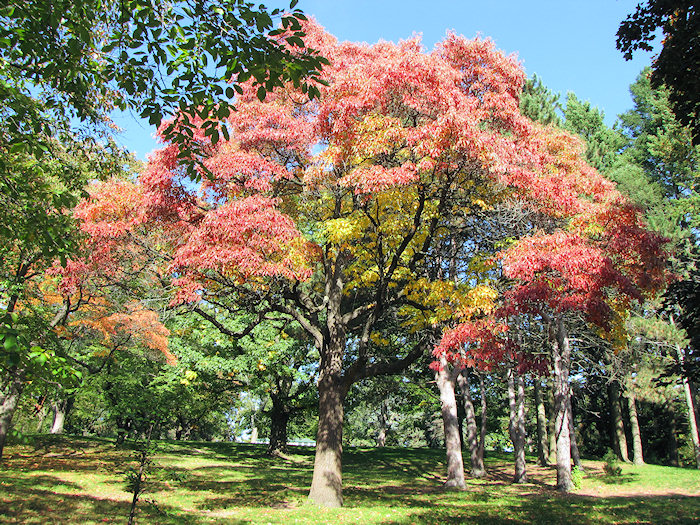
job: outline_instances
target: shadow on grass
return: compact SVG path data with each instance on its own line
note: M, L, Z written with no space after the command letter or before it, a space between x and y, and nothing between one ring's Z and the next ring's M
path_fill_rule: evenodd
M93 523L97 520L102 523L124 523L129 515L130 502L96 497L83 494L63 494L48 490L37 489L37 487L26 487L22 484L14 484L10 501L0 498L0 522L11 524L36 524ZM182 524L186 525L200 523L196 516L189 516L180 509L149 504L147 501L142 501L137 508L137 523L157 523L167 525ZM243 522L229 521L234 524ZM63 484L58 480L56 485Z
M453 505L443 505L420 511L411 513L397 521L386 521L384 525L402 525L428 523L469 524L514 524L518 523L553 524L599 524L604 521L619 524L686 524L697 523L700 515L700 502L698 498L675 496L653 496L642 498L613 497L605 498L595 498L576 496L550 498L521 498L506 505L457 506Z

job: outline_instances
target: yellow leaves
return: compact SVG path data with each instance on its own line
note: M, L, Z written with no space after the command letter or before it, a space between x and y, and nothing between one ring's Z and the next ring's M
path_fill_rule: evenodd
M196 380L198 376L197 372L189 369L184 371L183 376L180 380L180 383L186 386L190 385L192 382Z
M464 294L459 314L462 317L468 319L481 315L487 315L492 312L496 305L496 300L498 297L498 291L489 285L481 284L471 289Z
M324 224L325 234L327 241L333 244L340 245L358 238L363 234L362 224L355 217L343 217L329 220Z

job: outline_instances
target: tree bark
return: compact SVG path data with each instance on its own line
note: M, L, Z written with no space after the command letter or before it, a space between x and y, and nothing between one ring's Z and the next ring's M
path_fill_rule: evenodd
M487 430L488 417L487 408L486 389L484 379L482 374L478 374L479 381L481 413L481 423L479 443L479 456L483 459L485 451L485 441Z
M457 406L454 387L457 374L452 366L447 364L446 360L442 358L440 370L436 371L436 382L439 390L441 403L441 410L444 428L447 465L447 479L443 487L449 488L464 489L466 485L465 481L457 412Z
M24 370L13 367L9 372L7 380L3 387L0 399L0 459L2 459L2 455L11 424L19 399L24 388Z
M643 452L643 448L640 428L636 406L636 402L634 392L628 388L626 394L628 406L633 443L633 462L637 465L644 465Z
M65 419L73 404L72 397L68 397L65 399L61 399L53 403L53 409L54 413L51 431L52 434L63 434L64 430Z
M381 400L379 408L378 420L379 424L379 430L377 435L376 442L377 447L386 447L387 428L388 424L387 423L388 418L386 406L385 402Z
M480 447L480 443L476 419L475 411L471 394L471 387L468 376L468 370L464 369L457 379L458 384L461 391L464 405L467 430L467 437L466 441L470 451L471 463L471 476L475 478L483 478L485 474L483 459L483 448Z
M343 357L345 349L346 337L340 314L341 285L330 294L327 324L328 333L322 349L319 371L319 416L314 467L309 499L316 504L327 507L341 507L343 503L342 488L342 436L345 392L343 388L342 373Z
M562 492L572 491L573 485L571 474L571 446L569 428L569 406L568 401L570 393L569 377L571 353L568 335L564 321L561 317L556 317L556 326L550 325L550 333L553 340L552 346L555 392L554 390L555 411L556 417L555 422L557 469L557 489Z
M690 383L686 376L681 376L686 401L691 438L693 445L694 455L696 463L696 467L700 470L700 437L698 433L698 424L692 390ZM679 362L682 364L684 359L682 351L679 345L676 345L676 350Z
M669 431L668 448L667 448L670 459L670 464L677 467L679 464L677 434L677 420L675 411L671 402L668 402L666 406L670 416L670 424Z
M577 443L573 413L571 399L571 395L569 395L568 404L568 409L569 427L571 446L571 454L572 460L575 466L582 470L583 468Z
M515 367L511 366L507 372L507 378L510 418L509 428L511 440L514 448L514 456L515 470L513 483L525 483L527 479L525 456L525 438L524 405L524 383L521 375L516 373Z
M272 396L272 409L270 413L270 428L269 443L267 451L267 455L279 455L287 452L288 436L288 424L290 416L290 411L286 409L282 401L275 396Z
M548 380L546 384L547 386L547 394L550 412L550 416L548 420L548 431L549 435L548 452L548 458L550 462L556 463L556 445L557 437L555 429L556 409L554 397L554 392L555 386L554 381L550 381Z
M615 443L614 443L619 459L625 462L630 462L629 457L626 437L619 396L619 387L616 381L611 381L608 386L611 409L613 432Z
M538 461L541 466L547 466L549 462L549 456L547 430L547 423L545 407L541 390L541 384L540 379L536 377L534 380L534 392L537 417L537 441Z

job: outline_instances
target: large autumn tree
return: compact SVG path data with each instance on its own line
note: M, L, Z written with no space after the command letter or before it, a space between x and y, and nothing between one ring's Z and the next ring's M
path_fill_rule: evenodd
M179 144L169 141L153 156L135 191L144 195L138 212L118 227L160 229L168 240L150 248L170 251L170 271L177 289L172 303L186 305L216 326L226 327L226 320L246 311L253 323L231 337L246 335L259 319L297 322L319 350L319 422L311 501L330 506L342 505L342 445L343 402L351 385L362 378L400 371L437 341L436 325L453 318L459 306L469 301L475 282L455 280L449 264L469 264L477 250L467 244L478 215L511 192L540 191L529 187L551 158L547 128L539 128L519 113L518 103L525 77L514 58L503 56L489 40L468 40L451 34L431 52L425 52L418 39L372 45L341 43L313 23L305 27L307 44L329 58L319 99L311 101L291 84L260 101L254 85L244 82L236 110L227 120L231 139L214 144L203 133L198 135L209 175L195 188L178 166Z

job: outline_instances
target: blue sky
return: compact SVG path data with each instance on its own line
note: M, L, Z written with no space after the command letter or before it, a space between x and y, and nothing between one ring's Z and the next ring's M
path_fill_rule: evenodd
M425 47L431 49L450 29L469 38L479 35L492 38L500 49L509 54L516 53L528 75L537 73L549 88L564 95L570 90L605 111L607 124L612 124L616 115L632 107L628 88L644 66L651 64L651 53L640 53L631 61L625 61L615 46L615 34L619 24L637 6L638 0L590 0L586 2L569 0L503 1L466 0L300 0L298 7L313 17L340 40L375 42L382 40L396 41L421 32ZM122 115L114 120L125 131L119 140L141 159L158 146L152 136L153 128L129 115ZM270 8L287 6L285 2L274 1L264 3Z

